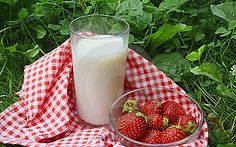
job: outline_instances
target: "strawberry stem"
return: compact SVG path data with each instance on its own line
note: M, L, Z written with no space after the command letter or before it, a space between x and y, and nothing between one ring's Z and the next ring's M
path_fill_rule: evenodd
M148 120L147 115L146 117L143 113L139 112L136 112L135 115L141 117L143 117L144 118L146 123L148 122Z
M167 128L169 124L169 119L167 117L163 117L163 124L164 128Z
M161 103L156 101L155 102L158 107L162 106L161 105Z
M188 122L188 128L187 126L188 130L187 131L191 133L193 133L195 130L197 126L196 125L194 122Z
M123 112L128 112L129 113L134 112L137 108L137 100L133 99L127 99L126 101L122 106L123 110L122 108Z
M182 127L178 125L176 125L175 128L180 129L182 129Z
M172 128L181 129L182 131L182 127L179 125L173 125L168 128Z

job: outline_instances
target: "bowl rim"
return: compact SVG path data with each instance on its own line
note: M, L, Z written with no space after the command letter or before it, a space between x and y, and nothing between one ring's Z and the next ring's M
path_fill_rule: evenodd
M116 133L121 137L129 141L138 145L145 146L156 147L161 146L159 147L166 146L180 145L188 142L188 139L193 137L196 133L199 135L203 126L204 122L204 113L202 109L196 100L190 96L184 91L182 89L179 91L173 90L172 88L164 87L161 86L157 88L160 89L170 90L172 91L183 95L190 99L196 105L200 112L201 116L201 118L198 124L198 126L196 130L192 134L185 138L181 140L174 142L166 144L154 144L144 143L130 138L122 134L117 130L115 122L112 119L112 110L116 103L124 97L134 92L135 92L147 89L157 89L155 88L148 87L144 88L140 88L129 91L124 94L115 100L112 104L109 111L109 120L110 124Z

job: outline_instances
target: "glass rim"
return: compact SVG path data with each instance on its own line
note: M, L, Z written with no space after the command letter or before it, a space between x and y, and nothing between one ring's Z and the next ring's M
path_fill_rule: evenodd
M192 134L185 138L181 140L174 142L166 144L153 144L145 143L135 140L132 139L122 134L117 130L116 125L112 119L112 110L116 103L123 98L128 95L134 92L142 91L148 89L153 89L149 87L145 87L147 88L140 88L129 91L124 94L115 100L111 106L109 112L109 118L110 124L116 133L121 137L129 141L142 146L159 147L174 146L182 144L187 142L189 138L193 137L196 134L194 133L198 133L200 134L202 128L204 123L204 114L203 110L197 102L197 101L190 96L186 93L181 91L174 91L173 89L165 87L158 87L161 88L159 89L164 88L171 91L182 94L188 97L198 108L201 114L201 118L199 122L199 124L196 130Z
M105 37L106 36L102 37L99 38L117 38L126 34L130 31L130 26L126 20L116 16L107 15L103 14L92 14L90 15L84 15L79 17L75 19L70 22L69 27L70 33L74 33L73 34L82 38L85 38L92 39L93 37L83 35L79 34L80 32L79 33L74 31L74 29L72 29L72 27L73 23L74 23L79 20L85 18L97 16L100 17L106 17L114 19L119 21L124 22L124 24L128 27L125 30L118 34L113 36Z

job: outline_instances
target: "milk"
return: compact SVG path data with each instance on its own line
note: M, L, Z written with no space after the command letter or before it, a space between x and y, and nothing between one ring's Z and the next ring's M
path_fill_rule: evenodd
M106 35L97 35L91 38L80 38L73 48L72 54L73 60L74 80L75 82L76 98L78 110L80 117L86 122L96 125L101 125L109 123L109 110L111 105L115 99L122 95L123 91L124 83L125 69L124 64L126 59L127 49L127 43L124 43L121 37L114 37Z

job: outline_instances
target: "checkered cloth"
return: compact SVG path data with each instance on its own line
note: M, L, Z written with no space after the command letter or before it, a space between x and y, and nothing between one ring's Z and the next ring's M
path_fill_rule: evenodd
M71 53L70 41L68 40L51 52L45 55L32 64L25 67L24 72L24 82L21 91L16 94L20 97L20 100L0 114L0 142L7 144L17 144L25 146L118 146L122 146L112 131L105 127L92 127L83 122L79 117L76 110L76 104L74 95L73 82L72 60ZM127 91L144 87L165 87L173 89L177 91L184 91L151 63L130 49L128 55L126 67L126 73L125 90ZM208 129L207 124L205 121L199 137L195 142L181 145L183 147L190 147L194 146L198 147L203 146L207 146L208 138ZM161 94L165 95L165 91Z

